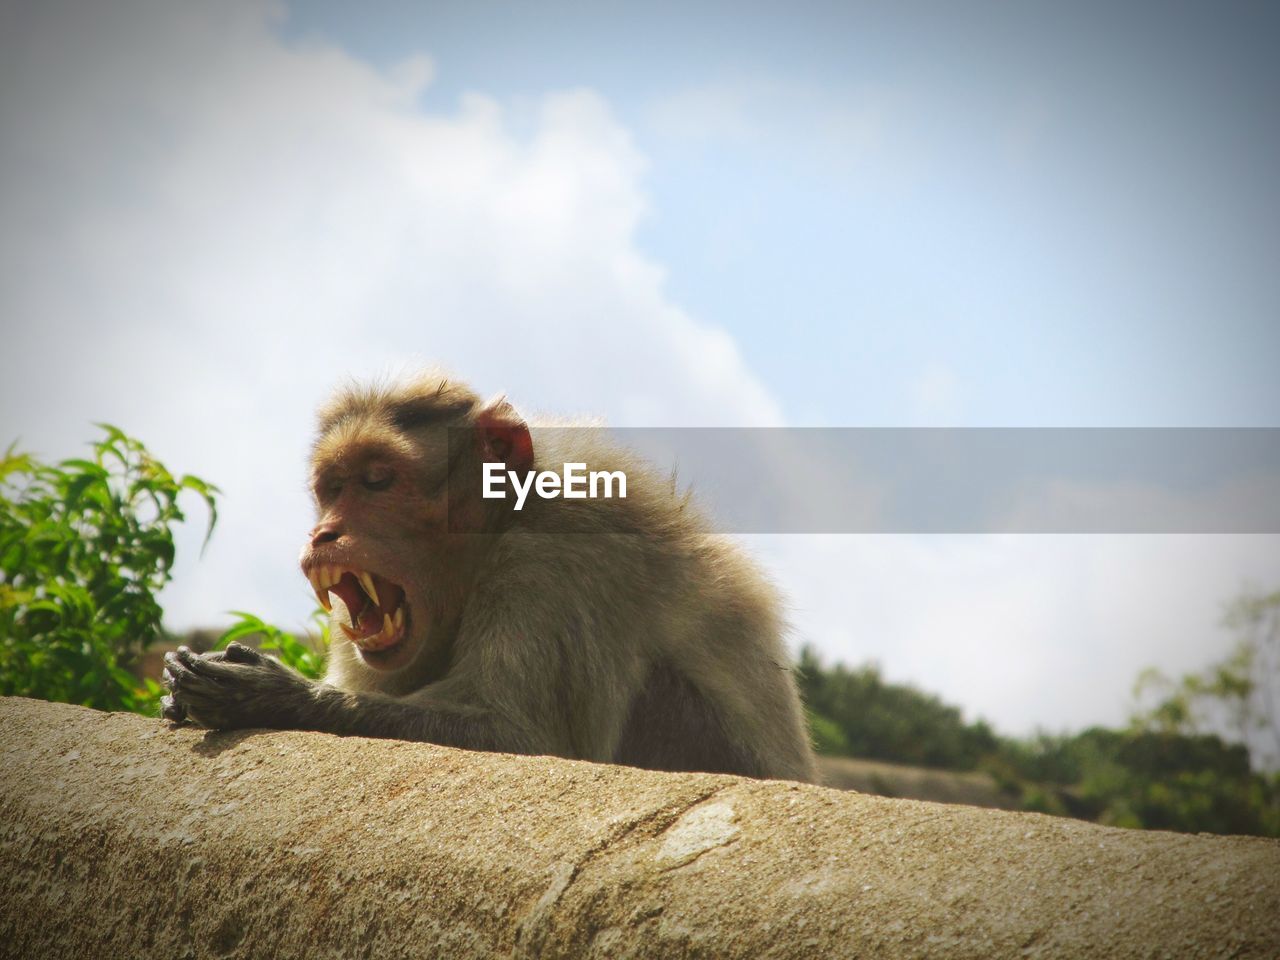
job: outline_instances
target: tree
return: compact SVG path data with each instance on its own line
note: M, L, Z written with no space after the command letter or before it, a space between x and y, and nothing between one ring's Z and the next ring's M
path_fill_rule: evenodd
M1174 681L1153 667L1141 673L1135 686L1136 707L1132 720L1135 729L1192 735L1217 733L1247 747L1255 768L1274 771L1280 768L1280 590L1268 593L1249 589L1228 604L1222 622L1238 635L1232 652L1218 663Z
M875 663L852 669L840 663L827 667L812 647L802 648L796 676L809 713L811 729L819 752L943 768L966 770L975 768L982 759L997 749L997 739L985 721L965 723L961 710L911 686L886 682Z

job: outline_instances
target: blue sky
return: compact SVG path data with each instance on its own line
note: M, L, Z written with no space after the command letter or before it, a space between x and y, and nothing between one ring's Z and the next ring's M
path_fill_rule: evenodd
M1280 14L1265 5L970 3L723 5L529 4L391 4L377 9L305 2L291 7L284 29L290 36L330 38L378 62L392 63L426 48L437 68L425 101L446 108L472 89L515 103L548 90L587 87L603 95L649 161L643 178L650 209L638 232L638 244L666 267L669 295L698 317L733 332L749 364L778 394L791 423L876 425L945 420L966 425L1272 426L1280 415L1279 353L1280 193L1272 186L1280 161L1280 78L1274 57Z
M313 600L295 562L311 513L303 477L314 408L338 381L442 362L486 394L504 390L523 411L599 415L623 426L1280 426L1280 205L1279 16L1264 4L783 4L767 9L725 5L363 4L74 0L3 9L0 21L0 434L48 456L77 455L100 419L140 435L174 470L198 473L224 488L220 527L202 560L193 524L164 602L172 627L214 624L230 609L250 609L287 626L303 623ZM794 637L848 662L878 659L890 679L914 681L1011 732L1123 721L1130 683L1144 665L1192 670L1227 649L1218 606L1245 584L1280 584L1280 537L878 536L746 538L792 601Z

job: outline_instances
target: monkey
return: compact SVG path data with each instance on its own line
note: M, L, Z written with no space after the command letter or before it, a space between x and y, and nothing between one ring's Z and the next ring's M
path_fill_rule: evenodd
M814 782L817 773L785 644L780 594L735 542L708 527L687 493L598 430L528 423L504 397L485 402L468 387L437 373L425 373L394 381L345 385L320 409L309 475L318 518L301 551L300 569L333 619L324 681L308 680L270 656L239 642L200 656L183 647L165 657L162 717L216 729L277 728L426 742L473 750L546 755L669 771L695 771ZM580 462L627 476L625 498L530 498L516 511L511 498L482 497L483 464L500 464L514 475Z

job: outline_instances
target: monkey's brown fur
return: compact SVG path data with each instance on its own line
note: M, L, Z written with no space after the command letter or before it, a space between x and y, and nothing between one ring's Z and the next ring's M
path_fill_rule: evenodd
M483 404L472 391L437 375L426 375L399 384L343 388L321 411L311 473L321 519L302 555L303 572L350 569L332 592L362 609L354 643L336 621L325 683L313 684L244 647L201 657L182 651L168 661L166 715L218 727L277 726L430 741L469 748L538 753L671 770L702 770L811 781L815 770L782 637L784 629L775 590L729 540L710 533L687 499L635 457L602 441L600 430L528 426L504 400ZM498 459L515 470L560 470L568 461L627 474L626 499L528 499L518 513L509 500L481 500L481 464ZM369 633L397 609L405 620L404 630ZM382 605L374 605L356 584L359 572L368 573Z

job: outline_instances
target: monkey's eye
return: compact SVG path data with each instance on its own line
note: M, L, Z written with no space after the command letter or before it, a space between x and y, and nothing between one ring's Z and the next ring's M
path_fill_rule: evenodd
M395 475L387 468L374 468L362 479L362 484L365 489L376 492L386 490L391 486Z

